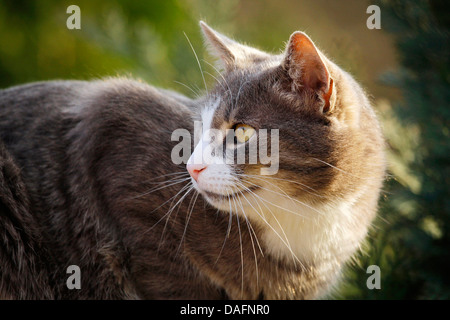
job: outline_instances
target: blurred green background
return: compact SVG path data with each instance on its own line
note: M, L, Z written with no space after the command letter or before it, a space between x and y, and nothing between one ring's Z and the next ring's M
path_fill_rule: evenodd
M349 72L371 93L374 105L381 120L389 147L388 153L390 176L386 182L380 202L380 214L360 254L345 272L343 284L332 297L339 299L450 299L450 146L449 142L450 60L450 12L446 0L416 0L368 1L352 0L330 1L321 0L289 1L274 0L220 1L194 0L132 1L47 1L0 0L0 88L32 81L55 79L89 79L121 75L133 77L192 96L202 91L203 80L187 38L192 44L204 68L207 84L212 85L215 71L208 65L214 61L205 51L197 21L202 19L221 32L266 51L280 53L293 30L305 31L327 55ZM381 7L381 30L369 30L366 26L367 8L372 3ZM76 3L81 9L81 30L66 29L67 7ZM381 289L368 290L366 268L373 264L381 267Z

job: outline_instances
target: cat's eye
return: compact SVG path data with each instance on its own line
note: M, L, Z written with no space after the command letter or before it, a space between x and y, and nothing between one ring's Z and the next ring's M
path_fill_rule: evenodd
M244 143L250 139L255 133L255 129L252 127L248 125L244 124L239 124L235 126L235 135L238 143Z

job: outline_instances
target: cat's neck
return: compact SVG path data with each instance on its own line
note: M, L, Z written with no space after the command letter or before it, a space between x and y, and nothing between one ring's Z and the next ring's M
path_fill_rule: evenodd
M358 247L361 240L365 234L355 234L355 222L352 213L354 204L353 200L335 200L317 204L306 203L300 204L297 200L273 199L266 197L267 201L262 208L253 208L246 209L246 215L259 224L262 230L261 241L269 254L279 259L301 267L312 266L329 271L331 276L333 270L338 272L342 264Z

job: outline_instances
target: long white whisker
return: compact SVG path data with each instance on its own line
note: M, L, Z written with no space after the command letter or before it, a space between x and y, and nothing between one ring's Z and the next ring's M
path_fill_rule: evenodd
M190 174L186 171L181 171L183 172L178 172L170 173L158 176L154 178L152 178L152 180L162 178L162 177L173 176L182 175L180 176L188 175Z
M191 87L179 81L175 81L174 79L174 82L183 86L190 90L194 95L194 97L198 97L197 98L201 96L199 92L196 91Z
M212 64L207 61L202 59L202 61L203 61L212 67L221 77L225 83L228 88L228 90L226 91L230 92L230 100L232 105L232 103L233 95L230 87L228 82L220 71ZM221 86L225 89L221 83L214 77Z
M219 81L219 79L212 74L206 71L203 72L210 76L216 80L216 82L220 84L225 91L226 89L223 84Z
M224 248L224 247L229 236L231 231L232 221L232 215L233 215L231 206L231 202L229 196L229 195L227 196L229 203L229 218L227 231L222 245L221 250L220 250L217 258L214 264L215 265L218 261ZM220 211L219 209L218 211Z
M246 221L248 223L249 231L251 230L251 231L255 237L259 250L260 251L262 256L264 256L264 254L257 237L256 233L249 220L245 212L242 201L241 200L238 196L237 199L240 203L240 207L242 208L243 214ZM238 192L238 193L245 198L245 194L241 191Z
M131 197L126 200L136 199L152 193L181 183L182 183L187 181L191 179L188 177L189 178L175 179L173 180L175 181L165 181L161 182L161 184L168 183L170 184L159 187L156 187L148 191L143 193L136 196Z
M296 264L296 260L300 263L303 268L303 264L301 261L295 254L293 251L288 238L283 228L276 217L276 216L272 211L266 204L262 203L268 210L271 214L280 228L282 233L283 233L284 239L281 236L266 219L264 215L258 212L244 194L244 197L249 204L267 225L278 237L288 249L290 252L292 256L294 263L295 266ZM239 181L235 181L242 186L255 200L261 210L261 213L263 213L263 211L259 204L258 199L257 201L256 197L260 199L262 198L255 194L252 190L248 188Z
M249 177L258 179L270 184L274 186L283 192L287 197L291 198L291 200L295 201L299 201L294 199L290 196L282 189L277 185L271 182L266 180L266 179L259 176L253 175L240 175L244 177ZM334 205L338 205L340 204L333 199L327 198L324 196L313 193L306 190L308 193L316 196L322 198L327 199L327 202L330 202L336 204ZM280 180L284 180L290 182L292 181L284 179L278 179ZM343 194L340 195L344 196Z
M263 255L262 249L260 245L256 234L252 226L245 213L244 207L240 198L236 196L236 198L239 202L240 206L242 210L242 215L243 213L246 222L249 233L250 238L254 255L256 274L256 278L257 288L259 288L259 277L258 260L257 258L255 246L252 234L253 231L254 236L262 255ZM240 191L240 194L242 194L242 191Z
M235 102L234 107L235 108L237 104L240 94L241 90L246 83L251 82L248 80L242 83L241 84L239 88L238 93L237 93Z
M289 212L295 215L306 219L311 218L300 214L299 213L288 209L284 207L278 205L259 196L255 194L259 199L271 205L284 211ZM271 190L255 184L255 186L256 186L264 190L270 191L285 197L285 196L272 190ZM312 210L317 211L320 215L321 213L314 208L311 207ZM308 207L310 207L306 204L302 204L304 205Z
M285 193L283 194L282 194L278 192L271 189L266 188L261 186L262 185L253 184L256 186L260 188L261 189L268 191L286 198L294 202L296 202L303 206L305 206L321 215L323 215L323 213L311 206L299 200L293 198L288 195L282 190ZM295 214L296 215L305 218L309 218L300 214L287 209L282 207L278 207L284 210L288 211ZM264 201L266 201L267 202L268 201L264 199ZM274 205L276 204L271 203Z
M179 195L182 191L186 191L183 197L182 198L184 199L194 188L192 184L188 184L185 186L173 197L170 199L173 199L170 204L168 212L163 216L167 216L167 217L163 230L161 237L162 240L162 237L165 232L167 225L169 221L170 216L173 212L175 208L176 208L178 203L174 205L173 204L176 198L175 197ZM181 206L181 204L183 200L181 200L179 203L178 207L177 212L180 210ZM161 205L163 205L167 202L166 200L166 202ZM158 208L161 207L160 205ZM175 218L176 216L177 215L176 213Z
M318 191L300 182L287 179L280 178L268 176L264 176L264 177L258 175L240 174L235 174L235 175L260 179L264 181L268 181L265 179L270 179L284 181L299 185L310 190L315 191L313 192L308 192L306 189L305 191L311 194L321 198L325 198L326 197L317 193Z
M265 190L281 196L286 198L292 201L298 202L300 204L316 212L321 215L324 214L313 207L299 200L291 198L290 196L287 196L275 191L274 190L262 187L261 185L253 184L255 186L263 190ZM274 206L278 208L291 213L297 216L307 219L311 217L305 216L299 213L278 205L263 198L258 196L261 200Z
M159 185L159 186L164 184L165 183L171 183L179 181L183 181L188 180L189 177L185 176L178 176L173 178L172 178L168 180L153 182L147 182L144 184L155 185ZM158 186L157 186L153 188L158 188Z
M192 197L188 207L188 213L187 218L185 224L185 226L182 237L181 238L179 246L176 254L178 254L179 250L180 250L184 239L187 231L188 226L193 210L195 206L195 202L196 202L199 195L198 191L195 196ZM191 207L191 202L192 202L192 206ZM193 203L192 201L193 200Z
M243 253L242 236L240 226L239 217L236 213L236 219L238 228L239 237L240 241L240 245L241 263L241 298L243 298L244 282L244 264ZM235 197L233 194L232 196L234 203L235 208L237 213L238 212L236 202Z
M175 195L170 198L154 209L149 213L152 213L160 208L170 201L172 200L171 205L170 203L169 209L171 208L173 203L175 199L178 195L186 190L186 189L194 187L190 184L187 184L181 188Z
M359 179L364 180L373 181L374 179L363 177L358 176L348 172L327 162L317 158L310 158L317 161L318 161L335 169L341 172L356 178ZM377 180L375 179L375 181L379 181Z
M186 185L174 196L169 199L159 206L152 211L153 212L165 205L165 204L173 199L181 193L187 189L189 189L180 199L175 205L174 207L182 201L187 194L188 193L194 188L192 185ZM172 211L170 207L168 211L152 226L146 231L145 230L144 234L150 231L159 223L165 218L169 216L171 216L170 215Z
M193 52L200 70L202 77L206 92L206 94L208 94L208 90L205 79L202 67L195 50L193 46L186 33L184 32L183 32Z
M203 59L201 60L203 61L212 67L222 78L226 84L228 88L229 90L230 88L230 86L229 86L227 81L220 71L212 64L207 61Z

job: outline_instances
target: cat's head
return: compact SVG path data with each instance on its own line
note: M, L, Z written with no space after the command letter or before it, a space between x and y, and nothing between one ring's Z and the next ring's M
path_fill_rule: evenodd
M305 33L297 32L292 33L283 54L274 55L240 44L217 32L201 21L201 26L208 46L219 61L222 72L218 73L216 86L201 103L202 138L197 144L188 162L187 167L195 187L216 208L232 212L266 212L265 206L274 210L279 208L298 212L318 204L352 197L359 187L370 179L371 172L366 173L377 160L380 141L376 122L364 93L352 78L324 56Z

